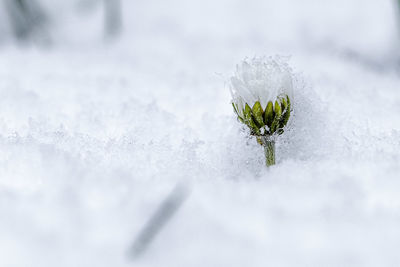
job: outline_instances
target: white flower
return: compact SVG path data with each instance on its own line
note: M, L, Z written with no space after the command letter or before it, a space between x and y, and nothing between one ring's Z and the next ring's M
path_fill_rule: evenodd
M291 102L293 98L292 72L288 65L279 57L272 58L258 57L260 58L246 59L237 65L235 75L231 77L229 86L232 96L232 104L239 121L249 127L251 135L256 136L258 143L264 147L266 161L266 165L270 166L275 164L275 141L276 137L283 133L291 114L292 109Z
M264 110L270 100L273 103L281 96L292 98L293 94L292 75L291 69L283 59L279 57L272 58L262 57L255 57L251 59L246 59L236 66L236 70L235 75L231 77L229 85L232 97L232 102L236 105L239 116L243 117L243 113L246 102L251 108L258 100Z

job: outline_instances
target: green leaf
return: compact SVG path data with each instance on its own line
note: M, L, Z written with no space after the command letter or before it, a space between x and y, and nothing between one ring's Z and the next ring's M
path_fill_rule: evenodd
M255 122L259 129L260 128L264 126L263 118L263 114L264 112L259 101L256 101L252 109L252 112L254 119Z

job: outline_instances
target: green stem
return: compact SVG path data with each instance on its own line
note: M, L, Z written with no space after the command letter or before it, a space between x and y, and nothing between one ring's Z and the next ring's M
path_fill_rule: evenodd
M275 141L273 140L269 137L263 137L265 136L261 137L262 144L264 148L265 157L266 159L266 166L268 167L274 165L275 165Z

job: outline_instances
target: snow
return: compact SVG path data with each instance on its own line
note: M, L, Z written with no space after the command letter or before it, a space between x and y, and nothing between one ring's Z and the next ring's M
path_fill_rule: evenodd
M52 10L52 46L17 45L5 25L0 27L0 231L0 266L144 266L395 266L399 265L400 224L400 110L398 32L394 2L389 1L357 0L315 1L311 0L251 1L176 1L124 1L124 30L120 40L103 40L100 5L94 11L77 15L72 5L68 7L65 1L43 1L48 10L66 8L60 15ZM262 149L235 118L226 81L233 73L238 62L247 56L276 54L291 56L289 63L295 72L293 105L295 112L290 127L277 141L277 166L265 169ZM143 227L175 186L185 180L191 188L189 196L140 257L133 259L129 256L132 245Z

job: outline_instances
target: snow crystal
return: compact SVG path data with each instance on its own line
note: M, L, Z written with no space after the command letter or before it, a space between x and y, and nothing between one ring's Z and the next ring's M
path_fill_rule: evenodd
M29 43L17 44L0 8L0 219L0 266L144 266L395 266L400 265L399 195L400 185L400 104L397 37L394 7L387 1L293 1L123 1L124 29L119 39L103 43L101 6L94 5L91 11L76 14L75 2L42 0L43 6L52 22L49 32L53 42L51 49ZM216 73L230 74L236 63L247 56L276 54L291 55L289 63L293 70L294 113L287 129L277 141L277 165L265 169L262 148L235 117L224 82ZM160 206L179 183L187 183L192 191L139 257L133 260L129 256L136 239Z

